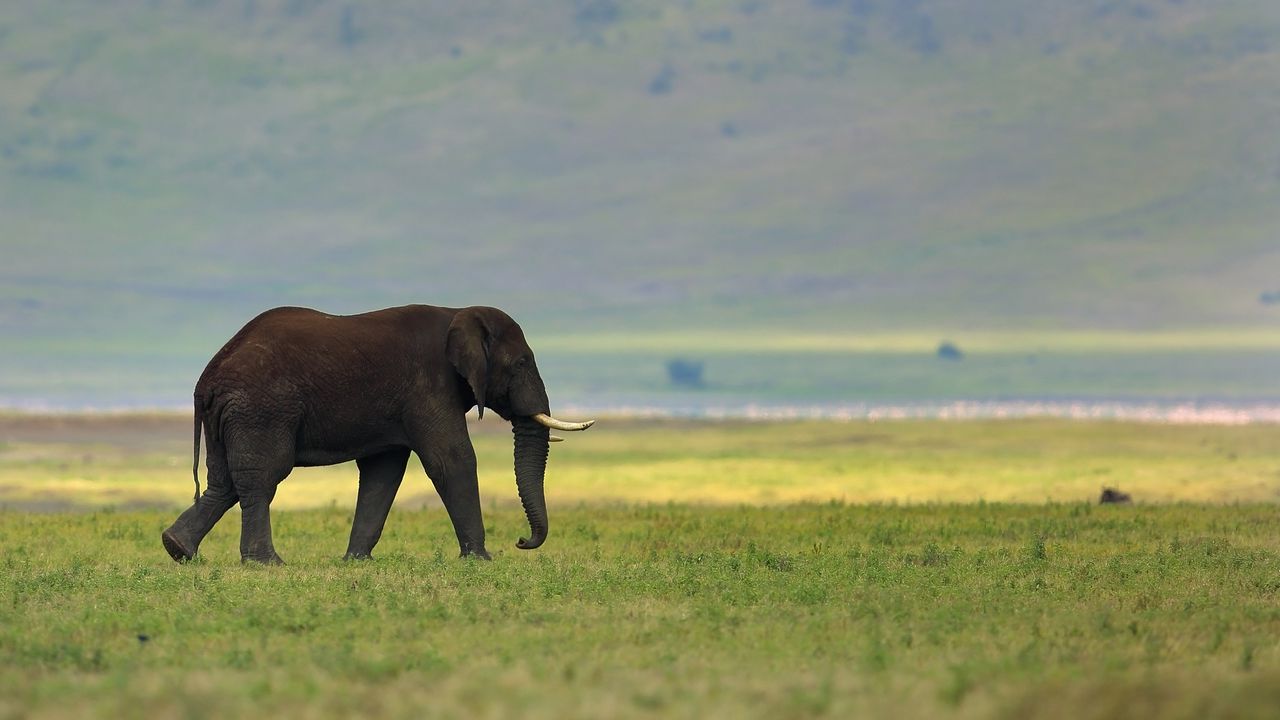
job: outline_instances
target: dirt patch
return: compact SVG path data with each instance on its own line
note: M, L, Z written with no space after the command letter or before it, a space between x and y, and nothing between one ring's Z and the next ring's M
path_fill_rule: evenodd
M192 432L192 420L189 415L152 413L144 414L58 414L54 415L15 413L0 414L0 443L23 443L112 446L128 451L147 451L170 450L176 445L190 445Z

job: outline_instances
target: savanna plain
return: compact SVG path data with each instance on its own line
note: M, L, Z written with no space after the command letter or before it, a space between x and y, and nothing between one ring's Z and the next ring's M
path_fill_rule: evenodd
M545 547L528 553L513 548L525 528L512 479L510 433L495 419L473 424L492 562L459 560L450 525L421 470L412 466L373 561L341 561L355 501L354 466L298 470L281 486L272 523L285 567L241 566L235 510L208 536L195 563L175 565L160 546L159 533L190 498L190 419L178 416L8 416L0 421L0 717L237 717L251 712L300 717L850 717L1275 717L1280 692L1280 426L1193 426L1047 420L727 423L609 419L553 448L547 483L552 532ZM1133 494L1131 505L1096 505L1104 484Z

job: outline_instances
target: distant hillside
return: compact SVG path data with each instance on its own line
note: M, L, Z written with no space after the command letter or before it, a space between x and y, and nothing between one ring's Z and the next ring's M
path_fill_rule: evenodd
M6 3L0 10L0 334L27 364L58 353L135 352L143 345L198 358L264 306L294 302L343 312L406 302L502 304L536 330L712 328L878 331L906 328L1176 328L1276 326L1279 313L1280 240L1280 5L1269 0L873 0L628 2L611 0L421 2L321 0L70 0Z

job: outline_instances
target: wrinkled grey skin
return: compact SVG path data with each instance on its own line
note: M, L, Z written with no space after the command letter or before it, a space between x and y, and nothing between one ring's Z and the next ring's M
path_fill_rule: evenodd
M488 408L513 424L516 483L533 534L517 544L522 549L538 548L546 538L548 527L543 481L548 451L548 430L529 418L536 413L549 414L549 402L531 351L519 326L501 310L486 307L452 308L412 305L351 316L335 316L308 309L285 307L267 311L247 324L212 358L195 387L195 455L198 463L201 429L206 440L208 488L162 535L164 547L176 561L190 560L213 525L237 502L242 506L241 560L282 563L272 543L270 505L279 483L297 466L329 465L354 460L360 472L357 505L346 558L368 558L377 543L412 452L416 453L442 500L456 532L461 554L488 559L477 481L476 460L464 415L471 407Z

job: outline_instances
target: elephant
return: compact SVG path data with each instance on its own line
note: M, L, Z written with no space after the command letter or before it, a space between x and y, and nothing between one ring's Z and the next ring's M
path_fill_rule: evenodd
M356 507L346 559L369 558L379 539L411 454L415 452L441 498L456 533L461 555L489 559L478 491L476 458L464 415L474 406L482 419L486 408L512 424L516 486L532 533L516 545L525 550L542 546L549 531L543 483L552 429L578 432L595 422L570 423L551 417L547 392L520 325L500 309L480 306L461 308L409 305L344 316L298 307L280 307L263 312L238 331L209 361L194 389L194 460L195 500L162 535L163 547L176 562L194 559L202 539L235 503L241 504L241 562L283 563L272 542L270 507L278 486L295 467L329 465L355 460L359 477ZM206 443L207 488L201 495L198 471L202 430Z

